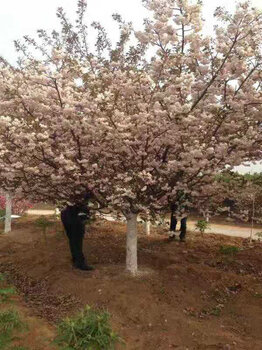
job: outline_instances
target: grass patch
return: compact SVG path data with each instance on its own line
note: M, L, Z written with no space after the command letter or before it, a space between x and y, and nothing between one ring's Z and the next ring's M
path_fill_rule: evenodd
M0 349L3 350L1 349L6 349L9 344L11 343L12 339L11 335L12 334L4 332L6 333L0 333Z
M220 253L224 254L225 255L229 255L233 256L234 255L240 251L240 248L239 248L235 246L220 246L220 250L219 248Z
M211 309L210 314L210 315L217 316L217 317L221 315L221 308L217 307L215 307Z
M0 282L6 281L5 280L5 275L1 273L0 274Z
M109 321L110 319L110 313L102 311L97 311L87 306L83 311L74 317L63 320L57 327L58 335L55 342L64 348L64 350L111 350L115 349L115 344L122 341L116 333L112 331Z
M0 289L0 303L4 303L10 301L11 296L15 295L16 293L16 292L15 288L11 287L7 287L9 288L4 288Z
M10 347L10 343L12 342L13 338L13 331L21 331L25 329L26 329L26 325L22 322L19 315L17 311L13 310L6 310L8 311L4 311L0 312L0 349L15 349L18 347Z
M0 334L12 332L14 330L21 330L25 328L25 324L21 321L20 317L17 311L13 310L6 310L8 311L4 311L0 312Z

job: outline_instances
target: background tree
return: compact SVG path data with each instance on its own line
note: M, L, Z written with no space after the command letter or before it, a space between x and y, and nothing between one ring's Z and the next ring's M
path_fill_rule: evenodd
M262 174L258 174L250 175L251 174L242 175L240 174L229 172L222 174L217 178L219 182L222 187L224 194L224 200L222 204L228 207L228 212L230 216L235 218L241 221L248 222L254 221L258 223L262 222Z

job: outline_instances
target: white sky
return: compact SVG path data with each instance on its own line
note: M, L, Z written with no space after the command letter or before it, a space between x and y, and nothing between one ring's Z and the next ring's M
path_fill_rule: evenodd
M13 63L16 61L16 54L14 48L13 41L20 38L24 35L34 35L37 29L53 29L57 27L56 8L61 6L65 9L70 18L74 17L75 13L77 0L0 0L0 54ZM119 12L125 20L133 22L136 29L142 25L143 19L147 16L147 12L143 7L140 0L88 0L88 22L99 21L104 25L113 40L116 34L116 24L114 24L111 17L112 13ZM229 10L234 10L235 0L203 0L203 16L205 20L206 31L211 33L213 25L213 13L217 6L224 6ZM246 171L262 171L262 165L255 166L253 165ZM252 0L253 5L262 9L262 0ZM245 170L242 166L239 170Z
M52 29L57 27L56 9L60 6L64 7L70 17L74 17L75 13L76 5L77 0L0 0L0 54L11 61L15 62L15 51L13 45L13 41L20 38L25 34L33 35L37 29L41 28L46 29ZM143 8L141 0L88 0L88 21L92 22L96 20L100 21L106 28L113 38L116 31L116 27L111 18L112 13L119 12L127 21L133 21L135 27L140 27L144 18L146 17L147 11ZM234 8L235 0L204 0L203 12L203 16L206 20L206 29L211 32L213 25L213 18L212 14L217 6L224 6L231 11ZM252 0L254 5L262 8L262 0Z

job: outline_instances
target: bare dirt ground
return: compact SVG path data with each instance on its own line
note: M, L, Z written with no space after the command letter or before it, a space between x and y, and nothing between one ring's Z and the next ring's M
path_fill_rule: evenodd
M51 325L44 319L36 315L35 310L29 308L24 298L20 295L15 294L15 295L10 296L6 302L0 302L0 310L1 312L9 310L13 310L18 312L20 318L24 325L24 329L20 331L13 334L13 339L9 345L13 348L22 349L47 350L45 349L54 350L59 348L54 344L54 340L56 335L55 328ZM11 287L7 282L0 280L0 288L2 289ZM0 340L0 349L7 349L7 345L5 346Z
M88 304L98 308L105 308L112 314L112 325L125 341L127 350L165 350L170 349L187 350L217 349L262 350L262 244L257 242L250 246L245 239L220 235L206 234L203 240L196 232L189 233L187 243L169 242L159 229L153 229L153 233L149 238L140 233L138 250L141 275L133 279L125 273L125 224L98 220L90 228L84 242L84 250L90 264L94 265L96 269L92 272L81 272L72 268L66 239L62 233L50 229L46 246L39 230L33 223L36 217L29 217L15 223L13 232L8 235L0 235L0 270L9 272L12 282L16 285L35 314L44 316L51 322ZM219 248L229 245L237 246L240 250L234 254L223 254Z

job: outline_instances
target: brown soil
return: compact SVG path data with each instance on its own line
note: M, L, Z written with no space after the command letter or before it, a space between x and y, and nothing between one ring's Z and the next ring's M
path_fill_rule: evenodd
M50 308L60 317L86 304L101 308L106 308L111 313L113 327L126 342L126 350L213 349L262 350L262 243L255 243L250 247L244 239L218 235L205 235L203 241L197 233L188 234L187 243L168 242L166 236L160 235L160 230L155 229L150 237L143 236L142 230L139 239L139 262L141 274L134 279L125 273L125 224L100 221L94 223L84 241L84 250L90 264L94 265L96 270L92 272L82 272L71 268L69 251L64 235L50 230L47 246L43 241L39 229L34 227L32 217L15 224L13 232L8 236L0 235L0 261L2 270L9 270L9 276L24 294L35 313L47 316L46 308ZM21 277L44 284L44 296L38 300L38 293L24 292ZM219 249L221 245L233 245L242 249L234 255L223 255ZM54 301L56 297L66 301L69 294L69 303ZM78 304L71 296L78 300Z
M10 346L15 347L22 347L27 349L40 350L47 350L45 349L54 350L59 348L54 344L54 340L56 335L55 328L42 318L36 316L34 311L28 307L23 297L19 295L13 295L9 297L8 301L2 302L0 304L0 311L15 310L19 313L19 316L24 325L24 329L17 331L13 331L13 340ZM11 286L5 282L0 281L0 287L4 289Z

